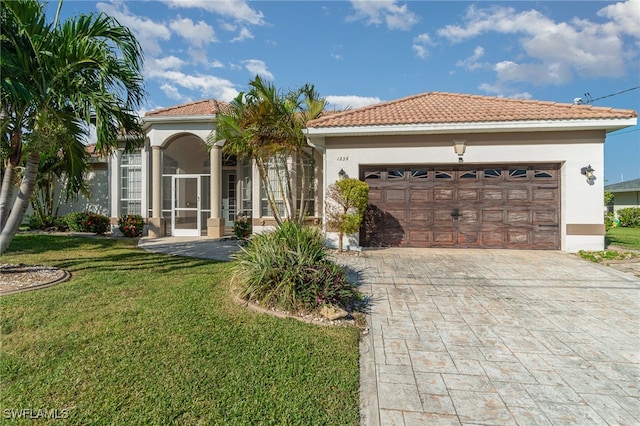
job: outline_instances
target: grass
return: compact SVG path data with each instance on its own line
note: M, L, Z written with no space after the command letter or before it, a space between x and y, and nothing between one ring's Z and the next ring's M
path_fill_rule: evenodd
M622 227L618 228L610 228L606 234L606 241L607 245L612 245L633 250L640 250L640 228L625 228Z
M250 312L230 300L229 281L232 264L153 254L139 250L131 240L24 234L17 236L2 262L52 265L69 270L74 275L71 281L54 287L0 298L2 345L0 352L0 411L5 419L12 410L32 410L26 415L58 410L68 424L127 424L324 425L328 424L355 425L359 422L358 329L322 327Z

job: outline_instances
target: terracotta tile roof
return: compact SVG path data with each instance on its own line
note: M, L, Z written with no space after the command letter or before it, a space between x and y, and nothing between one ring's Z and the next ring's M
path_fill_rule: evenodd
M464 123L553 120L612 119L637 117L637 111L611 108L538 101L450 93L436 92L429 92L321 117L308 123L308 128L337 127L349 127L383 125L425 124L442 123Z
M145 114L145 117L179 116L215 115L221 111L221 109L228 107L228 104L224 102L211 99L207 99L173 106L156 110L150 111Z

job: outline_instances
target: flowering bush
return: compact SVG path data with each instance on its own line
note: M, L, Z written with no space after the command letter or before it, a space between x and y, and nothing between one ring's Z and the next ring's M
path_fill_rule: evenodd
M89 232L99 234L105 234L109 229L110 221L108 217L100 214L88 212L71 212L65 217L65 221L71 231L78 232Z
M245 240L251 235L252 231L251 219L244 216L238 216L233 224L233 231L235 236L240 239Z
M126 237L133 238L142 236L143 229L144 225L144 220L141 215L134 214L132 215L125 215L119 218L118 223L120 232Z

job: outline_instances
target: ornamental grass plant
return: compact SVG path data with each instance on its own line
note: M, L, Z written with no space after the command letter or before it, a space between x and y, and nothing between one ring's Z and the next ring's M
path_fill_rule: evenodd
M303 226L290 222L285 222L272 232L256 235L235 255L237 263L234 269L236 283L241 297L263 306L272 307L288 311L312 312L326 305L336 306L350 311L363 297L356 287L348 281L345 269L329 260L327 250L323 244L322 236L317 229Z

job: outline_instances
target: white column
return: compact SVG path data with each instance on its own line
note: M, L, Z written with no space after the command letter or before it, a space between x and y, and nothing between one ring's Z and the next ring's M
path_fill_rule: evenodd
M222 177L222 150L221 146L212 145L210 152L211 185L210 189L211 205L210 217L207 221L207 234L209 237L218 238L224 236L224 230L225 226L224 219L221 218Z

